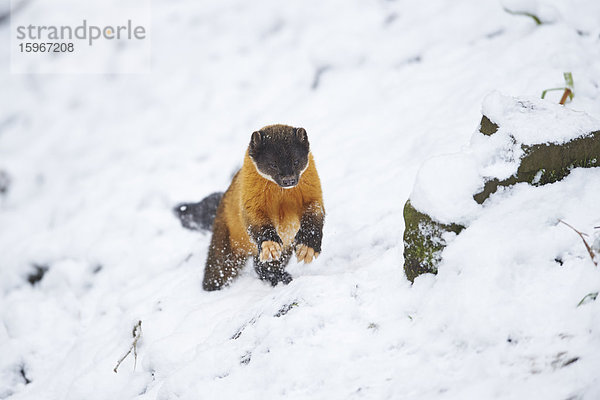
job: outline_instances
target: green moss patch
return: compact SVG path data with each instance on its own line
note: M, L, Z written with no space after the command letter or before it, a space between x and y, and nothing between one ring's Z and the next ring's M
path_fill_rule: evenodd
M404 212L405 227L404 236L404 269L407 277L412 283L417 276L426 273L437 273L437 265L440 261L442 251L446 245L444 234L452 232L458 235L465 227L457 224L452 224L448 225L437 222L427 215L415 209L411 204L410 200L405 203Z

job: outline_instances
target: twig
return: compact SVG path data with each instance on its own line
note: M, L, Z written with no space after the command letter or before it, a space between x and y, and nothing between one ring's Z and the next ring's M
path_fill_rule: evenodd
M569 227L578 234L581 238L589 254L591 259L595 266L598 266L598 263L595 258L595 255L591 248L585 239L584 236L588 236L588 235L582 232L581 232L569 224L564 221L560 219L558 221L564 224Z
M141 336L142 331L141 326L141 321L140 319L134 327L132 331L133 341L131 346L127 352L121 358L117 363L113 371L117 374L117 369L127 356L133 351L134 355L134 371L137 363L137 343Z

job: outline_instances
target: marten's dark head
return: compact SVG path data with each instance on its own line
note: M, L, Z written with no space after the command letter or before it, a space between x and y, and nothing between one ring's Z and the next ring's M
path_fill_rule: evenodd
M302 174L308 166L309 144L305 128L296 128L284 125L271 125L253 133L251 139L248 153L259 174L265 178L274 182L283 188L291 188L297 185Z

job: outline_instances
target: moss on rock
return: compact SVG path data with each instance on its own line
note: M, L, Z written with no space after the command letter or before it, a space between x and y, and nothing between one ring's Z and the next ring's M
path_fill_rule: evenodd
M452 233L459 234L465 227L458 224L443 224L434 220L429 216L415 209L408 200L405 205L404 210L405 229L404 234L404 268L407 278L412 282L418 276L424 273L437 273L437 265L441 259L441 253L446 245L445 234Z
M481 204L492 194L497 191L498 186L509 186L523 181L537 186L560 181L570 173L571 169L579 167L587 168L600 166L600 130L562 144L546 143L522 147L525 154L522 158L516 174L507 179L501 181L496 179L491 180L485 183L483 191L473 196L476 202Z

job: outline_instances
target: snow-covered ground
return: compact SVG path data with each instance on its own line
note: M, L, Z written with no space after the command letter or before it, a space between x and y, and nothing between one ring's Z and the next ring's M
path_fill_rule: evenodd
M586 294L600 290L600 271L593 265L579 236L556 220L560 218L591 235L599 224L600 169L576 170L562 182L536 188L521 184L491 196L477 219L446 248L438 276L420 276L412 287L403 275L402 210L421 164L433 156L462 150L478 127L483 99L493 89L510 96L538 96L545 89L563 85L562 72L573 72L576 98L566 106L600 119L600 3L596 1L385 1L173 1L152 1L152 73L123 75L9 74L9 22L0 18L0 167L11 179L7 193L0 196L0 399L250 399L261 398L320 399L600 399L600 300L576 306ZM258 279L250 267L226 290L206 294L200 287L209 236L183 229L170 211L173 205L225 189L241 161L252 131L274 122L306 127L322 181L327 212L322 256L311 265L290 264L293 283L273 288ZM143 321L136 369L130 355L114 374L115 364L131 345L133 325ZM73 0L42 4L31 0L20 13L68 10ZM529 17L508 14L503 7L537 12L545 24L539 26ZM125 48L109 58L114 65L130 62ZM31 285L27 279L38 268L48 268L41 281ZM556 104L561 94L552 91L547 100ZM2 0L0 14L8 8Z

